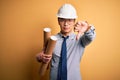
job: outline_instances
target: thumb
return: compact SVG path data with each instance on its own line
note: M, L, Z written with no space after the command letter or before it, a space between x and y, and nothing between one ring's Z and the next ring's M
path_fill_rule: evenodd
M79 39L82 34L80 33L79 32L76 36L76 40L80 40Z

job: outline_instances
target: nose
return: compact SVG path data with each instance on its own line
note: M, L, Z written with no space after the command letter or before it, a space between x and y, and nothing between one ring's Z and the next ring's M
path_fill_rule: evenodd
M64 24L65 26L69 25L67 20L66 22L65 20Z

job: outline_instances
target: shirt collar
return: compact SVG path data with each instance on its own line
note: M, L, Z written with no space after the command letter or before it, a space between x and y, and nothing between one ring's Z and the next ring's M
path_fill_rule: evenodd
M73 39L71 40L75 39L75 34L76 33L72 32L68 35L70 37L67 39ZM62 35L63 37L62 33L58 33L57 36L58 39L62 39Z

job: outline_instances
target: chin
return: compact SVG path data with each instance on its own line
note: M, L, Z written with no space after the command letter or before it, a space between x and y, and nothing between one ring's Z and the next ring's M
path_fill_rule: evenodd
M70 33L71 31L71 29L63 29L62 32L65 33Z
M70 33L72 31L65 30L64 33Z

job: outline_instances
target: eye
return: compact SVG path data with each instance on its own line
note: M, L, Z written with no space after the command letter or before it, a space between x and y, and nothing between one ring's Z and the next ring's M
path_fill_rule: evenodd
M70 22L73 20L69 19Z
M73 20L74 19L69 19L69 22L72 22Z
M59 18L60 23L61 22L64 22L66 20L62 18Z

